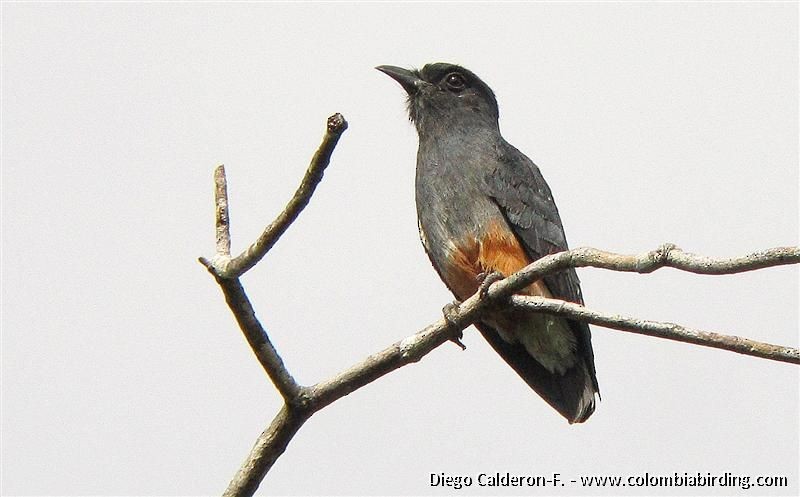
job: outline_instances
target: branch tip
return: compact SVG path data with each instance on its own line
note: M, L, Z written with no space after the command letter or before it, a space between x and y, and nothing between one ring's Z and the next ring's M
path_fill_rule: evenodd
M327 119L327 131L332 134L341 135L348 127L348 123L344 117L341 113L336 113Z
M463 352L467 349L466 345L461 341L461 337L454 337L450 339L450 341L457 345Z
M216 248L216 255L230 256L230 251L231 243L228 204L227 181L224 165L218 165L214 171L214 177L215 191L214 195L215 201L215 226Z

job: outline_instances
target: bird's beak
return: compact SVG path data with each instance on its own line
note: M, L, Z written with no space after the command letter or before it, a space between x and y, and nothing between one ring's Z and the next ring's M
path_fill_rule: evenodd
M406 91L410 95L414 95L425 82L414 72L403 68L389 65L376 66L376 69L386 74L398 82Z

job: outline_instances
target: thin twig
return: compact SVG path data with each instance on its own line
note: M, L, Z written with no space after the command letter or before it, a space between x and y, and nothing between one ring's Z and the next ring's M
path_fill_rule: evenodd
M223 278L235 278L240 276L260 261L295 220L308 203L330 162L331 156L341 135L348 127L347 121L338 113L328 118L326 131L321 144L313 157L300 185L293 196L284 209L273 222L268 225L255 242L233 259L217 259L213 261L217 274Z
M228 202L227 183L225 169L224 165L219 165L214 172L215 194L215 216L216 238L216 253L221 256L230 257L231 243Z
M800 349L755 341L747 338L699 330L672 323L646 320L620 315L614 315L588 309L581 305L556 299L514 295L509 299L515 307L579 320L608 328L709 347L721 349L766 359L795 364L800 364Z
M294 379L285 366L280 356L272 344L266 332L256 317L255 312L238 278L234 279L225 279L217 277L217 281L221 287L227 303L234 315L241 330L255 354L258 360L287 404L295 405L303 402L302 388Z

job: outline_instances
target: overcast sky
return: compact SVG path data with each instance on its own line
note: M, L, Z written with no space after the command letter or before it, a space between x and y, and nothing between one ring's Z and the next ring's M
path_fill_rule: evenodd
M416 135L406 116L403 89L372 67L382 63L410 67L436 61L460 62L483 78L498 95L503 135L538 164L555 194L570 244L636 254L672 241L686 250L716 257L737 256L768 247L798 245L798 7L796 3L522 4L221 4L5 3L2 7L2 488L4 494L219 495L280 406L280 399L242 337L214 281L195 259L214 253L212 170L219 163L227 164L235 251L245 247L286 204L318 144L328 115L341 111L351 123L311 204L269 255L242 279L259 316L294 376L306 385L322 380L438 319L451 297L432 269L418 239L413 194ZM324 409L305 425L261 485L268 494L798 495L798 366L593 327L593 341L602 400L587 424L570 426L520 380L471 327L465 333L466 352L451 344ZM785 267L732 276L697 276L666 269L647 276L579 269L588 307L798 346L798 269ZM542 488L430 487L430 472L472 476L495 471L548 476L704 474L789 477L787 488L581 488L580 484Z

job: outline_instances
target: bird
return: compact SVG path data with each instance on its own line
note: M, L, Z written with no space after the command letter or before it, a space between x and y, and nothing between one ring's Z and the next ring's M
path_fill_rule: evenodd
M498 278L506 277L543 256L568 250L564 229L550 189L537 166L526 156L502 137L499 127L499 109L493 90L470 70L455 64L438 62L427 64L418 70L386 65L375 67L398 82L407 94L407 111L419 137L415 181L415 197L420 238L428 257L444 283L460 302L484 288L488 274ZM592 415L599 392L589 327L585 322L512 308L498 308L486 313L475 325L491 346L531 388L571 424L584 422ZM574 269L570 268L544 277L522 290L520 294L553 298L583 304L580 282Z

